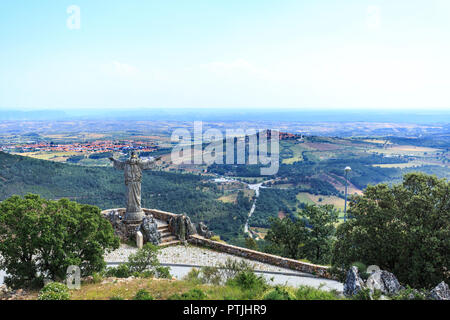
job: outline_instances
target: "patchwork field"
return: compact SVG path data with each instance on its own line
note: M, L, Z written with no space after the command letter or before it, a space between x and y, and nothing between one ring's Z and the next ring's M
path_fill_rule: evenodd
M333 205L341 212L340 216L343 215L344 208L345 204L345 200L341 198L334 196L315 195L308 193L302 192L297 195L297 200L303 203L310 204L310 205L314 204L319 205Z

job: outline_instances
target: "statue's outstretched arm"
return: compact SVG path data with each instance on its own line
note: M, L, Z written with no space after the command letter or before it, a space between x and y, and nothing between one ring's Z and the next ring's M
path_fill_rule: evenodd
M145 170L150 169L155 162L161 159L161 156L159 156L155 158L153 157L149 157L148 159L142 160L140 162L141 169Z
M112 157L110 157L109 160L113 162L113 165L116 169L123 170L125 166L125 162L120 161L115 159Z

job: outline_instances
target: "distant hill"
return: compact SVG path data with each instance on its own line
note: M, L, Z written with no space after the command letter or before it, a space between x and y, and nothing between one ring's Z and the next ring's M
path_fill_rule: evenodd
M58 110L39 110L31 111L9 110L0 110L0 120L9 120L7 121L16 120L62 120L68 117L66 112Z
M34 193L50 199L69 198L81 203L96 205L103 209L125 206L125 188L123 178L123 173L110 167L85 167L12 155L0 152L0 200L3 200L15 194L22 195L29 193ZM214 184L197 175L172 173L157 171L145 171L142 186L142 199L144 207L188 214L194 222L203 221L214 231L222 236L226 240L235 239L240 236L248 211L245 203L226 203L216 200L222 195Z

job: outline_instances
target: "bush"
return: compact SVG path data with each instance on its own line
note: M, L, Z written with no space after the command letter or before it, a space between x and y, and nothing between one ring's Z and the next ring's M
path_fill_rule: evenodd
M267 286L265 278L261 276L257 276L254 272L248 271L244 271L239 273L235 277L229 280L228 280L227 284L229 285L238 287L244 290L258 290L264 291Z
M335 292L331 291L332 292L325 291L311 287L307 286L300 286L295 293L295 296L297 300L336 300L340 299L339 295Z
M216 236L213 236L209 239L216 242L226 243L225 241L221 239L219 235L214 235Z
M206 267L202 267L201 271L202 277L201 279L203 283L208 283L216 285L218 285L221 283L222 279L221 273L219 268L215 267L205 266Z
M162 266L158 266L155 268L157 277L160 278L168 279L172 278L172 274L171 276L169 269L171 268Z
M426 290L420 290L414 289L408 286L403 290L401 290L398 294L391 297L394 300L427 300L427 296L428 294Z
M188 281L194 284L198 284L202 283L202 278L201 280L200 275L201 271L200 270L196 268L192 268L189 272L184 278L184 280Z
M193 289L192 289L187 292L182 294L183 295L175 294L173 295L168 298L170 300L203 300L208 297L207 296L203 291L197 288Z
M127 264L131 272L136 272L140 273L146 270L155 268L155 267L159 266L159 262L157 257L158 247L150 243L146 243L142 249L137 250L137 252L129 256Z
M133 300L154 300L153 296L147 291L144 289L142 289L138 291L134 297Z
M70 295L69 290L65 284L60 283L56 282L52 282L44 286L40 291L38 296L38 300L68 300L70 299Z
M217 264L216 266L221 272L223 279L225 282L232 278L236 277L237 274L241 272L248 271L253 272L253 269L251 265L247 261L243 260L239 261L235 259L227 258L227 259L224 264Z
M103 279L102 275L99 273L94 273L92 276L92 282L95 284L100 283Z
M363 288L354 295L352 297L353 300L378 300L381 298L381 294L382 295L380 290L376 290L373 292L368 288Z
M105 272L105 276L109 277L126 278L130 277L132 274L129 267L125 262L124 264L120 264L118 267L112 268L108 268Z
M104 251L119 248L119 239L115 236L111 224L102 216L98 207L80 204L64 199L58 201L46 200L37 195L28 194L24 197L14 196L0 203L0 254L3 258L0 262L0 269L6 270L5 284L13 288L20 288L30 286L42 286L44 278L62 282L66 277L67 268L72 265L80 266L82 278L101 270L106 266L103 257Z
M295 300L295 296L290 292L289 292L287 288L280 286L276 286L276 287L270 290L265 294L263 296L263 300Z

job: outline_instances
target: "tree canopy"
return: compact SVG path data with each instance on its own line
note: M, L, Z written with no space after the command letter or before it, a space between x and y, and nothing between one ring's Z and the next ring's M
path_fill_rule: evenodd
M450 185L447 180L419 173L412 173L404 176L403 183L392 186L384 184L373 186L368 186L363 195L354 197L350 205L349 215L353 218L338 227L337 238L333 251L333 265L338 268L346 268L354 262L359 261L367 265L378 265L381 269L389 271L395 274L401 282L417 287L432 287L440 282L449 280L450 253Z
M0 269L5 269L8 275L5 279L5 283L12 287L35 286L43 285L43 279L60 280L65 279L67 269L71 264L80 267L82 277L104 269L105 264L103 257L105 250L116 249L119 245L119 240L114 234L111 224L101 216L100 209L94 206L81 204L65 199L54 201L44 199L37 195L29 194L23 197L13 196L0 203Z

